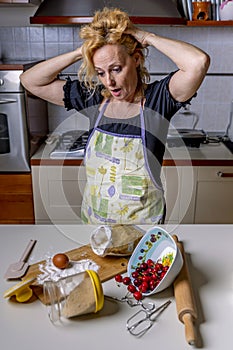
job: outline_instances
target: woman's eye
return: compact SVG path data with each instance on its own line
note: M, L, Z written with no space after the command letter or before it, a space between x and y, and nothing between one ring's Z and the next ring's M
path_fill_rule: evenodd
M115 67L114 69L113 67L113 72L119 73L121 71L121 67Z
M101 77L105 76L104 75L104 73L102 72L98 72L97 70L97 75Z

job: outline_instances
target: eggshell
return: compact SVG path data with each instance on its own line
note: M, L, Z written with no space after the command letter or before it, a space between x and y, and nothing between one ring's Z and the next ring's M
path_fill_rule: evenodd
M67 255L63 253L59 253L59 254L54 255L52 261L55 266L60 269L64 269L68 267L69 263L69 259Z

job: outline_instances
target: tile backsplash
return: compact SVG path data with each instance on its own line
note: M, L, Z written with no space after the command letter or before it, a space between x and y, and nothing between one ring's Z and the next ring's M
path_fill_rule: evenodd
M233 100L233 27L206 27L162 26L146 26L145 29L156 33L160 35L178 39L191 43L199 47L208 53L211 58L211 65L207 76L198 92L197 96L192 102L188 112L182 110L174 116L173 123L175 126L186 127L191 127L195 124L197 128L207 131L216 131L221 133L225 132L229 121L231 101ZM79 30L79 26L35 26L13 27L0 27L0 55L1 59L14 60L35 60L46 59L69 51L74 49L81 44L78 34ZM176 69L173 63L166 57L154 49L150 48L147 60L147 67L152 75L152 79L159 79L169 72ZM69 119L73 123L74 111L67 112L64 108L49 104L49 127L51 132L66 122L66 129L69 128ZM65 70L63 74L75 74L78 69L78 64L74 64ZM81 124L86 128L86 120L82 120Z

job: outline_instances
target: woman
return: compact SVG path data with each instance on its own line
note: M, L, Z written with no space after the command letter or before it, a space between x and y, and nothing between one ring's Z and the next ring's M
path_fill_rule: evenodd
M105 223L140 224L163 223L165 215L165 200L160 175L168 127L171 117L195 95L206 74L209 64L209 56L199 49L187 43L162 37L152 33L139 29L132 24L127 14L118 9L105 9L96 13L91 23L81 28L80 36L83 40L83 45L75 50L38 64L21 75L21 83L32 93L48 101L65 107L69 110L73 108L85 114L90 119L90 133L85 156L87 180L82 206L82 219L84 223ZM152 46L172 60L178 69L160 81L149 83L149 75L144 65L147 46ZM68 66L82 59L78 77L76 81L58 79L57 75Z

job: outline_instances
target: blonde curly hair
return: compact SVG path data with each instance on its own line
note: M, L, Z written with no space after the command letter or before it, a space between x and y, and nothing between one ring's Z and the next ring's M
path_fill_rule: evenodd
M115 44L124 45L129 55L132 55L136 51L140 53L141 57L140 64L137 69L138 77L138 85L136 91L136 95L143 96L146 84L150 79L149 74L145 66L145 61L146 55L145 48L131 35L125 34L125 30L133 26L132 22L131 22L127 13L117 8L109 8L105 7L102 11L97 11L91 23L82 27L80 30L80 38L84 41L82 46L83 60L78 73L79 79L83 81L86 87L91 90L96 88L97 84L99 83L93 62L93 56L96 50L108 44ZM107 89L103 89L102 94L105 98L110 97L110 93Z

